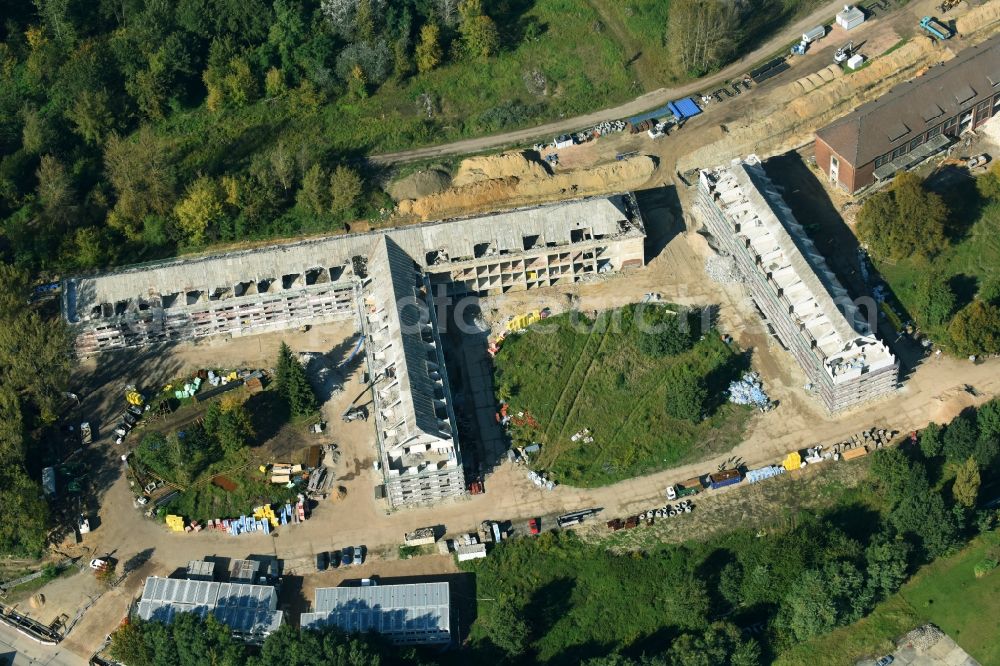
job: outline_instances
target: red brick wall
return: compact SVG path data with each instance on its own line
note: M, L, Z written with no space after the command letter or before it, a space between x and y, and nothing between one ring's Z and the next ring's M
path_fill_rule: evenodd
M817 165L826 175L828 179L830 175L830 168L831 156L836 154L821 138L817 137L814 146L814 153ZM855 174L853 166L846 161L843 157L838 154L837 156L839 160L838 179L840 186L852 193L856 188L855 184Z

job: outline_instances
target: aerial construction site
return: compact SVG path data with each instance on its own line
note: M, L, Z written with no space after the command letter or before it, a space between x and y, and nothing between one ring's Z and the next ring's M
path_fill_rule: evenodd
M912 437L930 421L944 423L1000 393L997 358L963 357L917 333L894 304L856 232L856 211L906 170L933 170L965 153L1000 150L1000 99L989 73L1000 69L1000 2L961 8L946 38L932 35L907 6L859 22L854 12L820 31L806 29L794 52L736 65L712 80L652 94L637 108L547 136L510 133L512 149L448 161L423 151L371 158L383 166L392 209L338 233L215 249L187 256L61 276L58 300L73 352L76 412L86 415L87 437L102 443L99 500L70 513L99 517L100 528L66 532L65 549L86 549L100 571L101 553L145 554L146 585L130 589L144 620L190 610L189 590L208 595L217 617L238 586L220 580L192 549L225 559L260 551L306 582L291 601L280 598L279 575L254 571L244 583L257 619L241 631L256 643L296 615L305 626L355 628L351 604L378 603L362 620L401 644L445 645L461 634L453 620L454 587L402 578L456 573L457 562L487 557L503 539L572 528L591 540L631 539L644 526L665 542L697 536L702 515L726 523L734 502L746 501L749 525L767 494L733 500L742 487L786 476L808 482L813 469L848 479L845 463ZM73 637L81 651L95 651L134 601L117 588L94 603ZM246 406L250 444L232 458L222 454L188 476L163 474L204 450L225 451L225 440L209 441L237 404ZM886 129L883 97L927 98L944 78L951 97L973 91L966 99L937 103L903 126ZM300 413L274 398L300 377L308 377L310 399ZM43 625L83 599L55 586ZM878 134L881 148L854 164L837 152ZM421 159L419 168L391 170L408 159ZM381 588L373 573L401 577Z

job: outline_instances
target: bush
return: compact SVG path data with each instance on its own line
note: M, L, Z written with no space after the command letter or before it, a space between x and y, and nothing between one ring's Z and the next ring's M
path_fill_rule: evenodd
M649 356L656 357L673 356L688 350L694 345L695 339L688 321L683 314L675 314L661 307L656 308L651 312L645 310L642 314L642 320L638 327L637 344L641 351ZM648 327L650 330L642 330Z
M986 558L978 562L974 567L974 574L976 578L981 578L985 576L997 567L999 563L994 559Z

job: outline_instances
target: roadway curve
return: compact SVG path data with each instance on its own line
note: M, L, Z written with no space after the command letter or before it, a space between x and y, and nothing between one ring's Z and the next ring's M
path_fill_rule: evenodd
M672 100L690 95L699 91L713 89L718 84L743 74L752 66L815 25L827 23L843 5L843 0L834 0L825 4L807 16L789 26L769 39L761 46L712 76L695 80L675 88L662 88L644 94L625 104L584 115L552 122L546 124L494 135L461 140L450 143L370 156L371 161L382 164L396 164L451 155L464 155L508 146L528 144L542 137L547 138L593 126L601 122L629 117L666 104Z

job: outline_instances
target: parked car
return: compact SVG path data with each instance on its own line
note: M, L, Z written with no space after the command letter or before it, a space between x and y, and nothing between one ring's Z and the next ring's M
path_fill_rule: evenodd
M894 656L890 655L887 655L882 657L876 661L876 666L888 666L894 662Z
M350 566L353 562L353 555L351 547L347 547L342 550L341 562L343 566Z
M316 567L318 571L325 571L329 566L329 560L327 551L323 551L316 554Z
M136 502L138 506L145 506L149 501L149 497L144 495L137 498Z
M330 563L332 568L337 568L341 565L342 561L342 554L340 550L330 551Z
M353 565L359 565L363 564L364 560L364 546L355 546L353 554Z
M95 558L90 561L89 567L95 570L100 570L106 568L108 565L108 561L104 559L99 558Z
M531 518L528 522L529 529L531 534L536 535L540 533L540 518Z

